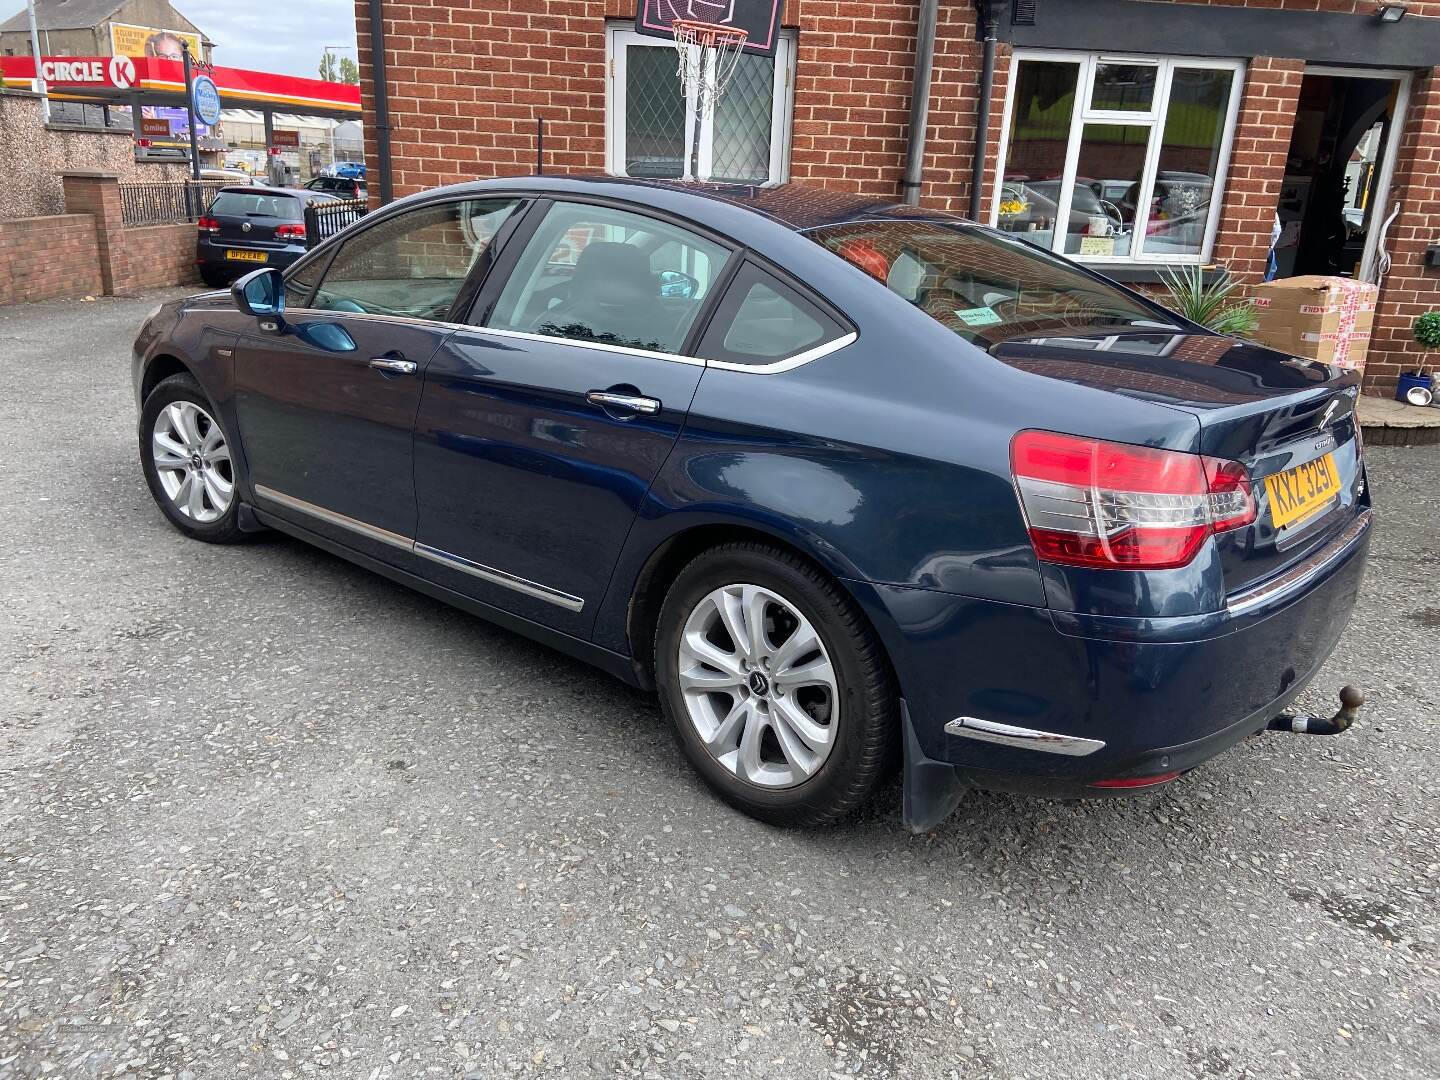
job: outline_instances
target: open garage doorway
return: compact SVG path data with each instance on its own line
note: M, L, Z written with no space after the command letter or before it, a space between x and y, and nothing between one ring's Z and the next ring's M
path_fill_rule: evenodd
M1275 253L1280 277L1316 274L1375 280L1376 255L1387 221L1395 207L1388 195L1409 88L1408 73L1310 67L1304 73L1278 207L1282 233Z

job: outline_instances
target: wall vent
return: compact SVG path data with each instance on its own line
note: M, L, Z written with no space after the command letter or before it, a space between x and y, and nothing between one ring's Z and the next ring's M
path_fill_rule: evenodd
M1035 26L1038 0L1015 0L1012 12L1011 22L1013 26Z

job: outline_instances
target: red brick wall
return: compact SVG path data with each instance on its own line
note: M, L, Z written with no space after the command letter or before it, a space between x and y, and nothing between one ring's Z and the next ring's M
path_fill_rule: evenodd
M387 51L396 195L462 179L533 172L535 118L545 118L547 171L601 172L605 165L605 19L633 19L636 0L387 0ZM787 0L783 23L799 29L790 171L793 180L897 198L904 164L918 3L913 0ZM1304 61L1290 58L1258 58L1249 65L1214 257L1246 280L1262 274ZM1393 193L1405 206L1391 233L1396 264L1382 298L1370 369L1380 385L1393 384L1413 313L1440 304L1440 274L1418 266L1425 244L1440 236L1440 208L1434 195L1440 180L1440 88L1428 77L1415 90ZM941 4L922 201L928 206L968 210L981 55L971 3ZM990 205L1011 52L1002 44L997 60L995 100L987 138L986 207ZM1370 14L1375 0L1210 0L1216 5ZM356 0L363 106L373 120L368 0ZM1409 17L1440 14L1440 0L1411 2ZM367 154L376 155L373 123L366 125Z
M117 286L117 292L135 291L146 288L196 283L200 281L195 261L196 228L192 223L176 223L125 229L124 237L130 272L128 278Z
M0 305L73 296L101 294L102 286L97 257L97 244L94 220L84 213L0 221L0 293Z

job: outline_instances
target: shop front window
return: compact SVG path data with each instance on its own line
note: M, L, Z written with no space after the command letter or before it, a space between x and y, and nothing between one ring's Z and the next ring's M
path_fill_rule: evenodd
M677 78L675 50L671 43L614 26L608 32L607 171L615 175L669 179L690 178L696 138L695 102ZM775 57L742 54L731 80L714 108L699 118L698 177L719 183L772 184L785 180L792 112L789 97L794 54L794 39L783 32L777 40Z
M998 195L991 223L1038 246L1085 261L1196 262L1208 257L1220 208L1220 196L1238 104L1242 66L1237 62L1187 59L1098 57L1081 54L1020 52L1013 63Z

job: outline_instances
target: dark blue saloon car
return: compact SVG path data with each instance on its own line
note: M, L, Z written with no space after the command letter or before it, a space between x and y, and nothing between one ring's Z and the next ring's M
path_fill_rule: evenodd
M1356 375L1211 333L1075 264L954 216L810 188L728 189L618 180L547 177L477 182L416 195L376 212L280 271L259 269L225 291L167 303L141 329L133 356L142 467L161 510L187 536L221 544L265 528L281 530L655 690L692 764L723 799L765 821L814 825L850 812L903 763L907 820L931 824L970 786L1067 797L1134 792L1166 783L1265 726L1306 684L1334 647L1357 597L1372 523L1356 419Z

